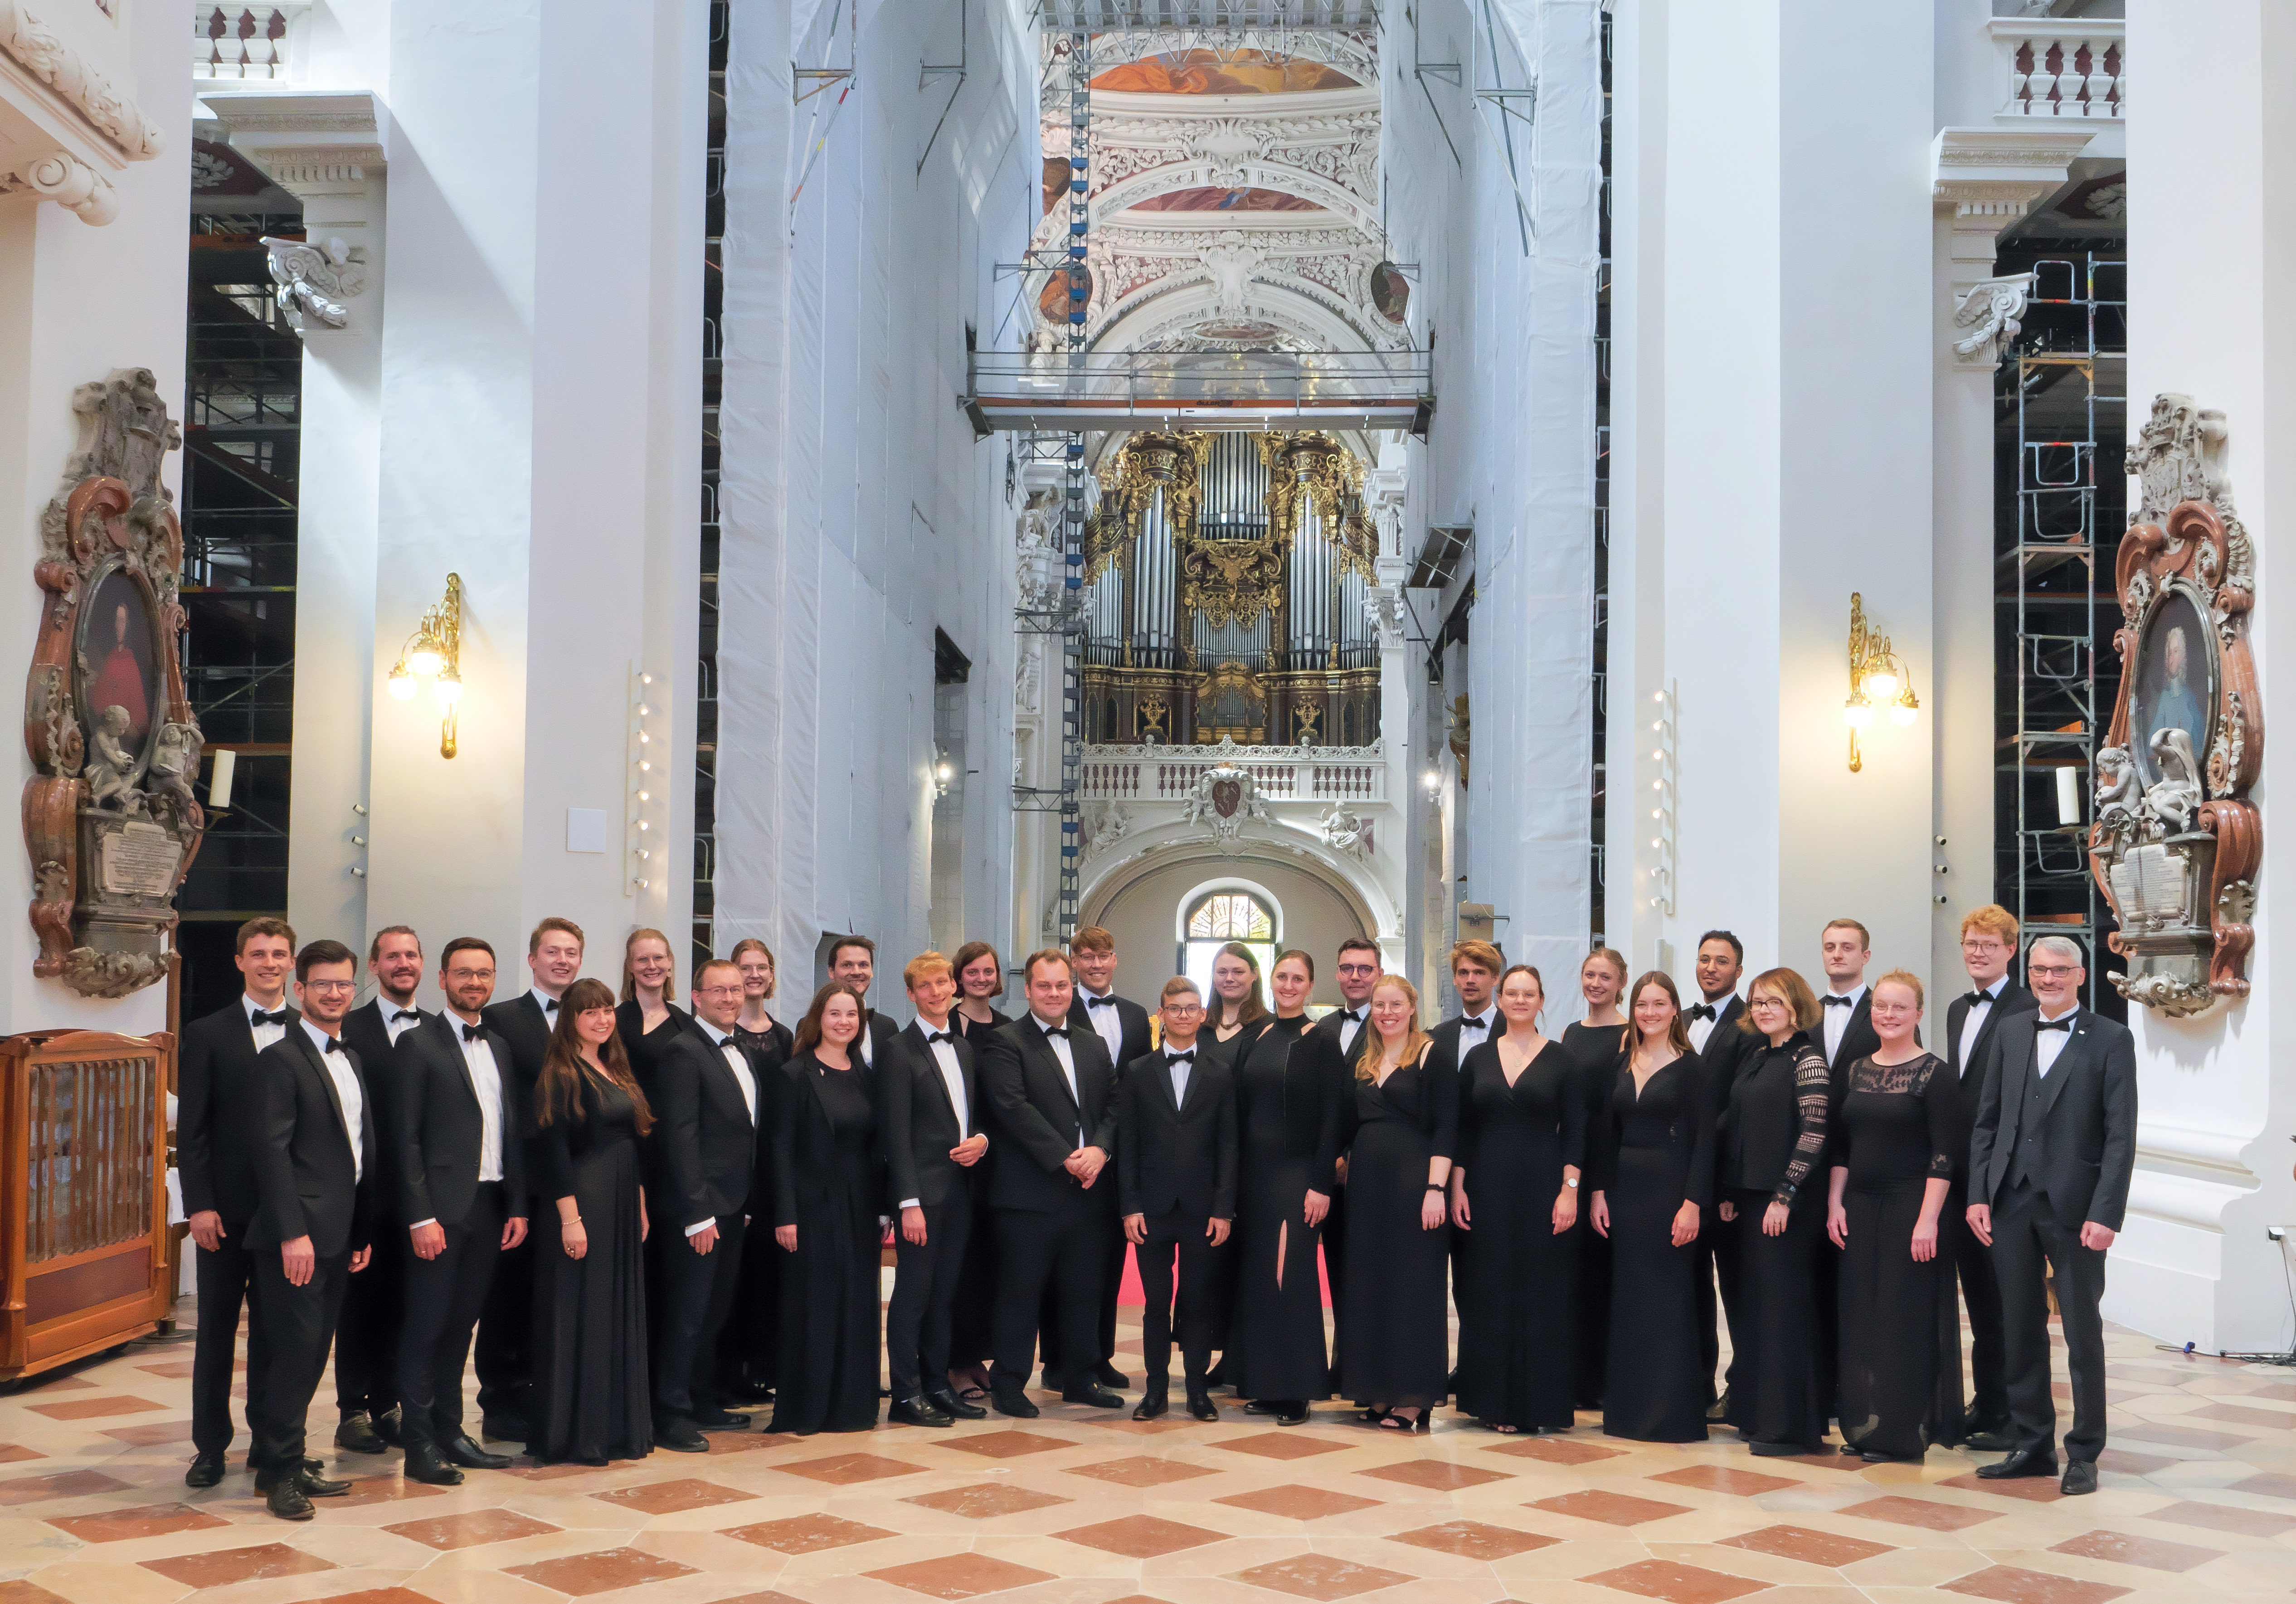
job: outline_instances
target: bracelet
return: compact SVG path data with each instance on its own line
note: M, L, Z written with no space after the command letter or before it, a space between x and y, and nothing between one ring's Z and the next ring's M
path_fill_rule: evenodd
M1447 1183L1430 1182L1425 1190L1429 1191L1440 1191L1447 1190Z
M579 1215L568 1219L563 1219L560 1222L562 1228L570 1225L580 1225L584 1223Z

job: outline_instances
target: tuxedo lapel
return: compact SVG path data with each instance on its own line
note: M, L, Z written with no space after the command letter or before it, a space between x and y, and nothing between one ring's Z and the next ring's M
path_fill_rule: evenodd
M470 1094L474 1107L482 1107L480 1093L472 1071L459 1035L459 1021L450 1013L443 1011L417 1028L428 1030L436 1027L448 1054L460 1071L462 1082ZM497 1076L502 1076L501 1054L497 1054ZM482 1030L480 1041L489 1041L489 1035Z
M309 1041L308 1033L302 1030L299 1022L290 1027L291 1034L307 1061L316 1071L335 1116L339 1129L349 1142L348 1117L342 1105L339 1088L324 1060L324 1054Z
M2090 1016L2084 1008L2076 1019L2068 1041L2041 1083L2042 1111L2045 1117L2052 1111L2067 1082L2081 1070L2095 1063L2094 1043L2089 1032Z
M940 1071L938 1059L920 1021L913 1021L904 1033L907 1036L920 1071L929 1078L948 1107L952 1120L959 1125L961 1136L966 1133L963 1130L964 1122L949 1098L946 1081ZM973 1095L969 1077L965 1077L968 1107ZM960 1076L964 1075L964 1064L962 1053L958 1053ZM952 1052L956 1052L955 1044L952 1042Z
M1081 1068L1079 1065L1075 1089L1071 1090L1069 1072L1064 1070L1050 1041L1033 1015L1024 1016L1021 1033L1026 1049L1037 1058L1041 1066L1049 1070L1054 1083L1066 1101L1069 1110L1081 1121L1081 1109L1078 1100L1082 1090ZM1074 1046L1071 1037L1071 1052L1073 1057Z

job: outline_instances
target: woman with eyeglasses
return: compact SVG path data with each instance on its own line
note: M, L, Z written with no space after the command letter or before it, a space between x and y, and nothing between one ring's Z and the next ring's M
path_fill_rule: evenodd
M1590 953L1579 966L1578 978L1585 1011L1582 1019L1565 1027L1561 1038L1586 1103L1586 1129L1591 1137L1608 1117L1612 1089L1621 1073L1629 1043L1627 1022L1620 1008L1628 977L1625 957L1606 945ZM1611 1297L1612 1251L1609 1239L1594 1229L1590 1212L1582 1208L1578 1224L1578 1326L1575 1361L1575 1401L1579 1408L1599 1409L1603 1402Z
M1957 1440L1960 1412L1958 1324L1939 1249L1939 1226L1956 1152L1956 1089L1941 1061L1916 1041L1924 994L1918 978L1898 969L1874 981L1870 1012L1882 1048L1849 1067L1831 1162L1827 1233L1843 1254L1839 1276L1839 1368L1842 1452L1873 1462L1923 1460L1930 1442Z
M630 1070L619 1034L614 995L602 980L582 978L565 990L535 1089L534 1189L537 1193L533 1407L528 1451L538 1461L596 1465L649 1455L652 1444L644 1243L648 1230L638 1143L654 1124L645 1096Z
M1821 1397L1816 1360L1816 1256L1819 1250L1820 1187L1810 1183L1825 1153L1829 1123L1829 1074L1822 1052L1810 1036L1822 1027L1821 1009L1808 982L1792 969L1777 968L1758 976L1749 986L1741 1027L1763 1038L1762 1048L1742 1060L1719 1125L1718 1215L1731 1232L1738 1265L1738 1297L1730 1317L1732 1343L1737 1355L1726 1416L1758 1455L1783 1457L1817 1452L1825 1434L1830 1400Z

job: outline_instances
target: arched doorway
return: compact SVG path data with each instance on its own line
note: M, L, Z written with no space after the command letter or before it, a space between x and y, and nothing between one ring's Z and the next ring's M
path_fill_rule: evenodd
M1360 895L1340 876L1308 857L1283 854L1227 855L1208 847L1161 850L1113 864L1087 884L1081 903L1081 922L1106 927L1116 939L1120 962L1119 991L1144 999L1153 996L1168 977L1186 972L1202 986L1209 977L1209 956L1201 959L1201 974L1191 961L1191 942L1203 942L1207 955L1232 937L1260 948L1264 971L1284 948L1301 947L1315 956L1318 978L1310 999L1318 1004L1341 1001L1331 969L1339 941L1358 935L1378 936L1381 927ZM1240 902L1211 904L1217 895L1247 897L1267 918L1263 934L1234 937L1191 934L1190 924L1201 909L1232 922L1215 925L1208 915L1205 929L1252 928L1250 912Z

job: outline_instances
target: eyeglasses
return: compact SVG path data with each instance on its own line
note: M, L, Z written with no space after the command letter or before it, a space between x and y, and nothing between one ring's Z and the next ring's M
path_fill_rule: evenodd
M330 994L356 992L357 984L356 980L316 979L301 982L304 991Z
M712 998L738 998L743 994L744 987L738 984L728 986L718 986L696 989L696 995Z
M2050 966L2029 965L2029 976L2035 978L2048 978L2052 979L2067 978L2080 972L2080 966Z
M1349 964L1338 965L1338 973L1342 976L1359 978L1373 976L1379 972L1378 966L1367 963Z

